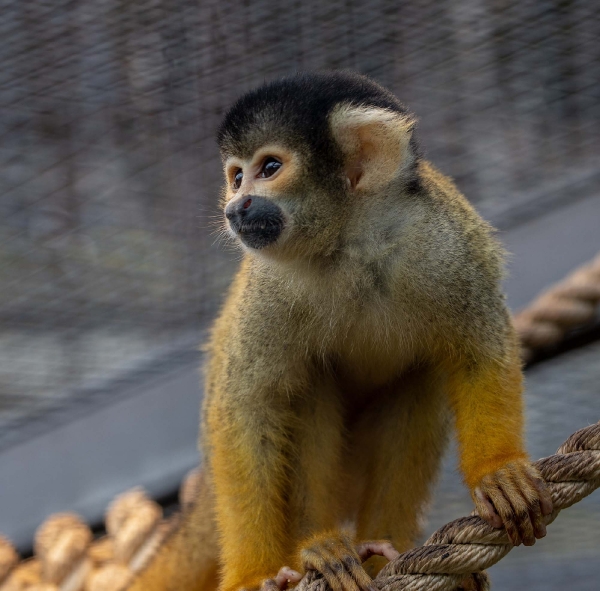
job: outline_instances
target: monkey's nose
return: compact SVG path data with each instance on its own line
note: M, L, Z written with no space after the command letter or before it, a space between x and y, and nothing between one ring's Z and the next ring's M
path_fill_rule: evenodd
M269 199L256 195L248 195L232 201L225 207L225 214L231 228L246 245L255 248L261 248L276 241L283 229L285 222L282 209L275 203Z
M228 220L232 221L236 218L242 218L246 216L247 210L251 207L253 198L248 196L247 198L233 201L228 204L225 209L225 214Z

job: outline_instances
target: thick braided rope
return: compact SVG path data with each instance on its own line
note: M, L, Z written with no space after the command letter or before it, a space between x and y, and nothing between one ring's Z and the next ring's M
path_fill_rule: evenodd
M467 590L482 591L489 589L489 582L483 570L489 568L505 556L513 548L504 529L494 529L478 516L474 515L452 521L435 532L422 546L407 551L384 567L374 581L379 591L454 591L460 588ZM548 484L554 505L554 512L546 518L546 524L551 523L561 510L569 507L588 495L600 486L600 422L575 432L559 449L556 454L539 460L535 464ZM302 591L329 591L327 583L315 573L311 573L301 584Z
M594 320L600 300L600 254L589 263L579 268L560 282L544 291L526 308L514 316L514 324L521 341L524 360L528 361L532 357L534 350L558 344L569 330L583 326Z

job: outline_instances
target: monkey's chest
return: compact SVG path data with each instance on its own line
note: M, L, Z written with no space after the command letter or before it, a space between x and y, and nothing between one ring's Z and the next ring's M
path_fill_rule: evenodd
M377 334L369 335L362 333L359 338L348 338L342 342L336 352L338 381L346 391L354 391L356 395L366 395L371 392L394 382L413 364L418 357L418 348L416 344L393 335L382 336Z

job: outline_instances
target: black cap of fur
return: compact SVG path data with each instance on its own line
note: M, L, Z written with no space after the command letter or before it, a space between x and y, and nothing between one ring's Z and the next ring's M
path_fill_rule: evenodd
M227 113L219 129L217 138L222 154L250 157L258 147L268 142L279 142L305 151L316 164L325 164L328 168L341 157L333 141L328 124L328 117L336 105L341 103L359 106L372 106L387 109L404 114L409 113L394 95L367 77L348 72L298 74L268 83L242 96Z

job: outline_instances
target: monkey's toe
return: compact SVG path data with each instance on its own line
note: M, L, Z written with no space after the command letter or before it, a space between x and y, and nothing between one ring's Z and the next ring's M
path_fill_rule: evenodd
M321 574L333 591L377 591L371 578L362 567L361 559L348 536L342 535L333 537L325 536L317 536L311 539L306 547L302 550L301 555L304 568L308 570L315 570Z

